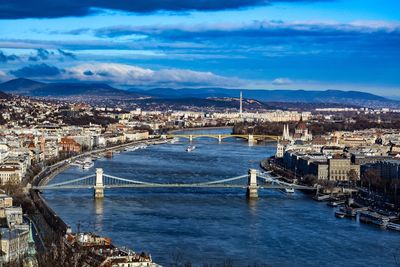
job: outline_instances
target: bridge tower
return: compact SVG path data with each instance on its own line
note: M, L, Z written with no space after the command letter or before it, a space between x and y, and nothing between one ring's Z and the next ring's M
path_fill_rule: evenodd
M96 171L96 180L94 188L94 198L96 199L100 199L104 198L104 192L103 175L103 169L101 168L97 168Z
M257 177L257 171L254 169L250 169L248 173L248 182L247 191L246 195L248 199L254 199L258 198L258 194Z

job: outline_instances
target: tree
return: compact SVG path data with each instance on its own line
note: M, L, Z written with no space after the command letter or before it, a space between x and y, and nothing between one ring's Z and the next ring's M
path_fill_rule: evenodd
M348 172L347 177L348 175L348 179L350 183L350 185L354 185L357 180L358 180L359 176L357 172L353 169L352 169Z
M314 175L308 174L304 176L304 182L309 185L312 186L314 186L318 181L317 177Z
M376 186L381 177L380 178L380 174L379 170L375 169L370 169L366 171L362 177L362 180L368 183L369 192L371 192L371 188L372 186Z

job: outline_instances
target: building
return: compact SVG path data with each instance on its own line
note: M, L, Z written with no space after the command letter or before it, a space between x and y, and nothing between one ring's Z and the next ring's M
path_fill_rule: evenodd
M60 148L60 151L65 152L72 152L79 153L81 150L81 145L78 143L73 139L64 137L65 138L61 138L61 140L59 144Z
M13 184L17 184L21 182L21 178L22 179L20 170L16 167L14 167L0 166L0 184L2 185L11 183Z
M290 146L295 145L306 143L312 141L313 139L312 133L309 130L306 124L301 117L300 121L296 124L295 131L292 135L290 132L289 125L287 124L284 125L282 136L281 140L277 143L277 147L276 156L278 158L283 158L284 153Z
M0 228L0 232L1 240L0 239L1 248L2 262L9 262L18 260L23 259L25 254L28 252L29 246L28 242L29 238L29 230L4 228Z
M356 179L360 179L360 165L352 163L350 158L342 155L336 155L332 157L319 153L308 153L301 151L291 151L289 150L284 153L283 162L284 167L290 170L299 176L313 175L320 180L347 181L351 178L351 172L355 171Z
M37 261L35 257L36 253L30 225L23 222L23 215L22 208L13 206L13 199L5 194L0 194L0 264L11 262L18 260L22 260L26 266L37 266Z
M356 175L356 178L359 179L360 177L360 165L356 164L352 164L350 159L341 155L336 155L332 158L328 159L329 180L342 181L346 181L350 180L350 171L354 171Z
M149 138L149 132L147 131L129 131L124 133L127 141L141 140L145 140Z
M400 158L393 158L389 159L383 159L379 161L373 162L375 163L366 164L363 169L363 173L364 172L370 169L375 169L378 171L381 178L389 181L393 181L395 180L400 181Z
M303 121L303 117L302 116L300 120L296 125L294 134L291 134L289 129L289 125L288 124L284 125L284 127L282 137L283 140L287 140L293 142L298 141L302 141L307 142L312 140L313 139L312 134L309 130L306 123Z

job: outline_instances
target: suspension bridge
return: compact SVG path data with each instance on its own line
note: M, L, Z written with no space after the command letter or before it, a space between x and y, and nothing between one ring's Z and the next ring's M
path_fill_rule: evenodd
M94 190L94 198L104 198L104 189L121 188L241 188L246 189L246 194L248 198L258 198L258 189L292 189L315 190L315 188L311 187L288 183L271 176L270 173L258 172L254 169L250 169L247 174L223 179L194 183L155 183L123 178L105 174L101 168L97 168L96 173L79 178L63 182L36 186L33 186L32 189L41 191L45 190L70 189L90 189Z
M241 134L169 134L164 136L166 138L183 138L188 139L191 143L194 139L199 138L213 138L218 140L218 142L222 142L223 139L230 138L239 138L248 140L249 143L253 143L262 140L269 140L278 141L280 137L279 136L269 135L263 135Z

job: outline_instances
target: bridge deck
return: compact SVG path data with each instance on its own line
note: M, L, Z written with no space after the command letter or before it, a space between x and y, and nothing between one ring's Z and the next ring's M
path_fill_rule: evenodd
M288 188L310 190L315 190L315 188L300 185L292 184L281 181L275 177L268 176L268 173L257 173L256 170L249 170L249 174L217 180L192 183L158 183L127 179L110 175L104 174L102 169L97 169L96 174L88 175L84 177L58 183L31 187L35 190L51 190L74 189L94 189L99 190L111 188L244 188L277 189L283 189Z
M181 184L134 184L132 185L104 185L104 189L117 188L247 188L247 185L232 184L210 185ZM92 185L60 186L52 187L50 184L49 186L33 187L31 189L40 190L52 190L73 189L93 189L96 187ZM315 190L315 188L311 187L302 186L296 185L291 186L283 185L258 185L257 188L264 189L281 189L290 188L306 190Z
M250 135L253 139L266 139L279 140L280 136L268 135L261 135L241 134L167 134L166 137L171 138L177 137L184 138L194 138L192 139L205 137L217 139L222 138L220 139L231 138L238 138L249 139Z

